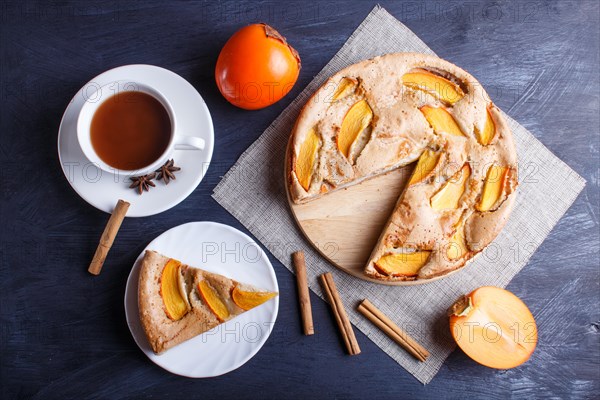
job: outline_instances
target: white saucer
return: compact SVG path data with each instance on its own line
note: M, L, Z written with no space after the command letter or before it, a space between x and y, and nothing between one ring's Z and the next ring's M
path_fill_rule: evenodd
M73 98L65 111L59 128L58 143L59 158L64 173L72 187L83 199L100 210L111 213L119 198L132 203L126 216L137 217L153 215L171 208L179 203L192 193L202 180L211 162L214 143L214 133L212 120L206 104L200 95L192 85L180 76L166 69L149 65L127 65L104 72L87 83ZM177 114L179 127L182 134L201 137L206 141L205 150L175 150L173 157L176 165L183 169L176 174L176 179L167 186L161 181L156 183L156 187L141 195L129 187L129 176L119 176L102 170L87 160L78 143L76 129L78 114L86 99L86 91L92 94L94 89L114 81L130 80L153 86L167 97Z
M140 255L136 261L128 278L125 294L125 309L128 326L138 346L153 362L166 370L175 374L193 378L213 377L227 373L243 365L259 351L270 335L278 314L279 296L228 321L203 334L172 348L160 355L154 354L149 345L139 319L138 296L138 283L141 260L146 249L150 249L193 266L224 275L233 279L270 291L279 291L274 269L264 251L247 235L229 226L211 222L192 222L170 229L152 241Z

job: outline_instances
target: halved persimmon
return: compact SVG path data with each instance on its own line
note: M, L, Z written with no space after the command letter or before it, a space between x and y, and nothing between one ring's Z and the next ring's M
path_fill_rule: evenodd
M492 368L505 369L517 367L529 359L537 344L537 327L534 319L528 307L516 296L507 290L496 287L481 287L469 294L458 299L449 310L451 333L459 347L471 358L481 364Z
M300 58L296 50L289 45L284 37L273 28L265 24L253 24L240 29L227 41L220 53L216 65L215 76L217 85L221 93L229 102L238 107L249 110L254 110L266 107L280 100L291 90L298 77L301 66Z

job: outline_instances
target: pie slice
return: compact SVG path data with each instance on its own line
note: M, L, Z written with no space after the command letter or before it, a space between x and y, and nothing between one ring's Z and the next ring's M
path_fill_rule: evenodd
M186 265L177 260L162 255L154 251L147 250L142 261L139 282L138 300L141 323L153 351L158 354L207 331L277 296L275 292L262 291L250 285L241 283L224 276Z
M515 199L517 182L517 155L511 131L504 117L475 78L455 65L434 56L414 53L396 53L373 58L350 66L336 73L319 88L301 111L290 137L287 171L290 199L297 204L309 202L325 195L417 161L413 175L396 205L365 267L365 274L371 278L386 281L426 280L444 275L460 268L490 244L502 229L509 215Z

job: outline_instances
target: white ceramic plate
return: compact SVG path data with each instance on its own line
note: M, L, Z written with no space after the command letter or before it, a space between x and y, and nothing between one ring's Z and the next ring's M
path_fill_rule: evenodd
M269 337L277 317L279 301L277 297L226 322L205 333L175 347L160 355L154 354L148 343L139 318L138 299L138 283L141 260L146 249L154 250L193 266L224 275L233 279L270 291L279 291L275 274L271 264L264 252L250 237L232 227L212 222L193 222L178 226L167 231L151 242L137 259L128 278L125 295L125 309L128 326L138 346L154 363L174 374L195 378L210 377L221 375L240 367L257 353Z
M104 72L87 83L74 97L65 111L60 125L58 137L58 153L63 172L73 188L82 198L95 207L108 213L112 212L119 198L132 203L126 216L137 217L153 215L171 208L189 196L199 184L207 171L212 157L214 142L214 133L212 120L205 102L193 86L180 76L166 69L149 65L127 65ZM129 176L119 176L102 170L85 157L78 143L76 128L79 112L89 95L96 89L111 82L129 80L153 86L166 97L171 104L175 112L180 133L190 136L198 136L205 140L206 146L204 150L175 150L173 156L176 165L183 169L175 175L177 179L166 187L163 182L156 182L156 187L140 196L135 190L129 188Z

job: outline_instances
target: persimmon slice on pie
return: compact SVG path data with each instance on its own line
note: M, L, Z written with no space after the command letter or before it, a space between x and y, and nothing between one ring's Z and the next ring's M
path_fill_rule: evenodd
M153 351L158 354L207 331L277 296L275 292L263 291L251 285L241 283L224 276L186 265L175 259L169 258L154 251L147 250L142 261L139 282L138 302L141 323Z
M517 176L517 157L511 131L504 117L475 78L455 65L434 56L412 53L396 53L373 58L347 67L329 78L308 101L300 113L290 137L287 171L290 199L297 204L309 202L327 194L412 163L416 162L414 173L399 199L363 271L368 277L386 281L426 280L444 275L460 268L490 244L502 229L509 215L516 196Z

